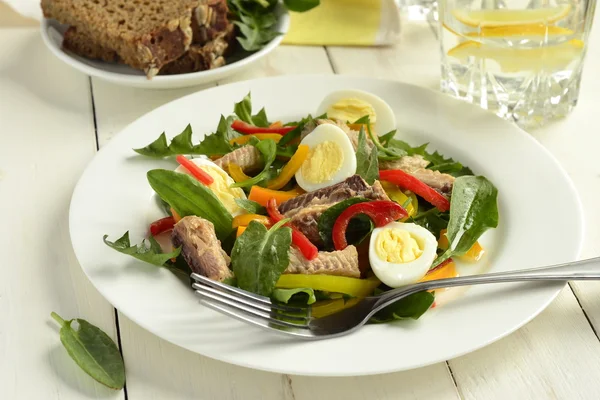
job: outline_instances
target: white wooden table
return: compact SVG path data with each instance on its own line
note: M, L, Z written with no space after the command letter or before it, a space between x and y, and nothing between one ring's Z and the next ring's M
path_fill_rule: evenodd
M0 399L284 399L289 400L344 399L600 399L600 342L596 333L600 328L600 283L575 283L565 288L557 299L539 316L511 336L471 354L417 370L370 377L348 378L317 378L272 374L229 365L183 350L148 333L113 308L88 282L74 256L68 236L68 210L70 197L76 181L97 150L134 119L160 105L201 88L165 91L146 91L114 86L81 74L62 64L44 48L35 22L23 20L0 3L0 209L2 213L0 233ZM272 75L313 73L365 75L399 80L436 89L439 77L438 48L434 31L429 26L405 25L401 40L394 48L281 47L246 76L236 76L236 80ZM600 166L598 162L600 93L600 28L593 31L578 107L568 118L533 133L561 162L575 182L584 206L587 223L583 257L600 255ZM125 390L116 392L97 384L73 363L59 342L57 327L48 315L54 310L66 318L82 317L104 329L119 343L126 364L127 381ZM539 197L550 196L556 188L550 188Z

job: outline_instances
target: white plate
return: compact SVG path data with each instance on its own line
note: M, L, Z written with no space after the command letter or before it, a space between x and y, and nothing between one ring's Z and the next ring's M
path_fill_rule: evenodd
M495 183L499 190L500 226L481 238L488 251L485 261L492 271L505 271L569 261L577 258L582 241L583 222L580 203L571 181L553 157L530 136L515 126L485 111L436 92L397 82L354 77L294 76L241 82L198 92L165 105L145 115L126 128L101 150L85 171L74 192L70 213L70 233L77 257L92 283L113 305L135 322L160 337L190 350L222 361L258 369L291 374L337 376L376 374L414 368L453 358L489 344L512 332L533 318L547 306L564 284L517 284L474 287L452 301L428 312L420 320L367 326L356 333L342 338L315 342L291 340L230 319L201 306L190 288L167 270L148 265L116 252L101 243L105 233L113 240L129 230L135 243L146 234L151 217L153 192L146 180L146 171L156 168L175 168L174 161L158 161L138 156L130 149L145 146L165 130L168 136L177 135L190 121L196 134L215 130L220 113L228 114L235 103L251 90L255 110L265 106L271 119L292 120L313 112L325 95L334 90L353 88L369 91L382 97L396 113L401 138L415 144L430 142L432 147L460 160Z
M67 27L51 19L43 19L41 23L41 33L44 42L54 55L70 66L88 75L102 79L116 84L147 89L164 89L179 88L212 83L242 72L276 48L282 40L284 35L288 30L290 21L289 14L280 6L278 22L275 29L282 33L271 41L260 50L241 59L216 69L192 73L173 75L159 75L149 80L142 71L136 70L126 65L84 58L62 49L63 34Z

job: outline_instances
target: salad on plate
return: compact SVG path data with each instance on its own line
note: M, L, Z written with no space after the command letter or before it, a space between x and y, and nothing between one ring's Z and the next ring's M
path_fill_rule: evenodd
M114 242L104 235L104 242L113 249L152 264L188 274L193 272L284 303L310 305L311 315L319 318L353 306L363 298L416 282L457 276L456 262L478 263L486 251L478 241L486 230L498 225L497 189L487 178L476 175L462 163L427 149L427 144L414 147L398 138L395 114L384 99L358 89L329 93L313 113L297 121L270 121L264 108L253 115L250 93L234 106L233 115L221 117L216 130L195 143L190 124L169 142L164 132L153 142L134 151L145 157L172 158L179 164L174 170L156 169L148 171L147 179L164 211L164 217L150 223L148 240L132 246L128 232ZM403 299L378 313L372 322L385 322L405 318L417 319L435 304L435 292L420 292Z

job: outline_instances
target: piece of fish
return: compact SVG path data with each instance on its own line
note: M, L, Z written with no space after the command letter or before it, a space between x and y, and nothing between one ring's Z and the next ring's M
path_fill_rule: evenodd
M183 218L174 226L171 237L174 247L182 247L181 253L192 271L216 281L222 281L233 276L232 272L229 268L230 258L222 248L220 242L216 236L213 224L209 221L196 216L187 216Z
M383 161L379 163L380 170L401 170L413 176L429 186L437 190L442 193L447 194L451 192L455 178L449 174L441 173L438 171L427 169L426 168L429 162L419 155L412 156L405 156L397 160L389 161Z
M414 155L412 156L404 156L399 159L390 161L380 161L379 166L380 170L397 170L399 169L409 173L413 171L426 168L430 161L425 160L422 155Z
M318 246L322 245L322 241L319 233L318 224L319 219L323 212L330 208L332 204L322 204L312 205L310 204L296 211L290 221L291 225L301 232L314 244Z
M217 165L227 171L230 163L234 163L241 167L244 172L251 172L259 170L264 167L264 163L262 155L256 147L249 145L239 148L214 161Z
M292 247L289 252L290 260L290 264L283 274L316 274L342 276L356 278L360 278L360 273L357 250L355 246L351 245L340 251L326 252L320 251L315 259L311 260L307 260L300 251Z

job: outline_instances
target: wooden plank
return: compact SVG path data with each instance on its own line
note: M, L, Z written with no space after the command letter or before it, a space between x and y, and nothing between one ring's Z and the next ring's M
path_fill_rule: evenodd
M4 255L0 276L0 399L85 399L89 398L124 399L124 393L108 389L92 380L70 358L60 343L57 324L49 317L53 310L66 319L81 317L98 326L115 339L114 310L90 284L76 261L70 242L68 227L68 210L72 191L83 169L96 152L96 146L88 78L74 71L57 60L44 47L37 29L2 29L0 35L0 115L2 138L0 149L0 209L4 210L0 230L0 253Z

